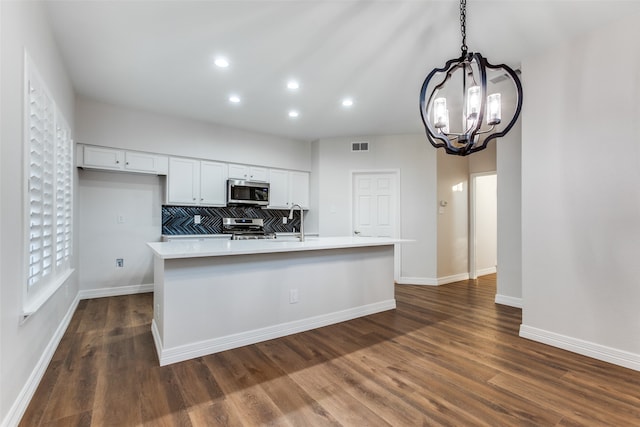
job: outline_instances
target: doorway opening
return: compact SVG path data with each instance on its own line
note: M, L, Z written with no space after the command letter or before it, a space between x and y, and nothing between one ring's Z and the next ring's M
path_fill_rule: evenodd
M479 276L495 273L497 268L497 172L470 174L469 258L469 279L475 279Z

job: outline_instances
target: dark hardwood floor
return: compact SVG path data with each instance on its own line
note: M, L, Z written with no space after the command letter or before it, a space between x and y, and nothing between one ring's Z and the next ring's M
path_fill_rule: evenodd
M396 286L397 309L335 325L159 368L150 329L152 294L82 300L22 421L22 426L212 426L221 425L352 426L457 426L640 425L640 373L519 338L520 310L494 304L495 275L438 287Z

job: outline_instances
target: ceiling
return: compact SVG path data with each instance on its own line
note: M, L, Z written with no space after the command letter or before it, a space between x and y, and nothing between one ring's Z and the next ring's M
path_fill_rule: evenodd
M254 1L88 0L48 0L47 4L53 31L77 94L110 103L306 141L329 137L423 132L418 106L418 94L424 78L433 67L442 67L447 60L460 55L459 5L457 0L387 1L288 1L258 0ZM623 16L640 13L640 1L541 0L467 0L467 41L470 51L479 51L492 62L518 67L524 58ZM212 63L221 54L227 57L231 65L224 70ZM287 90L287 80L296 79L301 87L296 91ZM351 108L342 107L341 100L348 96L355 102ZM242 97L238 104L229 103L231 93ZM291 108L300 112L297 118L287 117ZM526 69L522 75L526 100Z

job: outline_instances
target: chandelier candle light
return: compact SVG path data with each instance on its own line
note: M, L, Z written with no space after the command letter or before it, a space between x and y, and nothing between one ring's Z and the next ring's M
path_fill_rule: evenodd
M443 147L447 153L464 156L484 149L492 139L504 136L514 125L520 113L522 104L522 86L516 72L505 64L492 65L479 53L469 53L466 43L466 0L460 0L460 18L462 41L460 58L449 60L443 68L436 68L429 73L424 82L420 94L420 111L429 142L436 148ZM493 75L489 81L503 88L506 81L511 81L514 87L515 100L508 108L513 115L508 122L502 121L502 95L498 92L487 95L487 78ZM461 122L450 124L449 117L450 110L460 114ZM458 87L452 90L451 86L458 84Z

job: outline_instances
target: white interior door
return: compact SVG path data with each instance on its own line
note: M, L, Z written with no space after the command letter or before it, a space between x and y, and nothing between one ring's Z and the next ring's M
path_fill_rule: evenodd
M353 233L358 236L379 237L396 237L397 233L398 181L397 172L378 172L374 173L353 173Z

